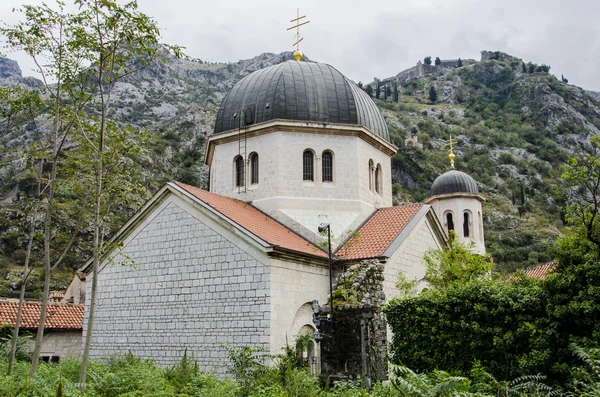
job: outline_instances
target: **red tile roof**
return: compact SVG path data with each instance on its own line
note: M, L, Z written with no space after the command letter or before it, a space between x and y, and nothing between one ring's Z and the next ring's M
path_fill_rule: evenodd
M327 258L327 254L318 247L251 205L239 200L219 195L188 185L176 181L176 185L180 187L192 195L259 238L274 246L289 250L320 257Z
M357 236L348 240L344 245L340 247L336 253L337 258L343 260L355 260L380 257L424 205L420 203L416 203L392 207L382 208L376 211L357 231Z
M61 303L48 303L47 314L45 324L45 329L63 329L83 330L83 323L84 305L73 305ZM38 329L41 309L41 302L25 301L23 307L21 327L27 329ZM11 327L15 327L18 308L18 300L10 299L0 300L0 326L7 324Z
M528 277L540 279L545 279L549 272L553 271L556 267L556 266L555 262L550 262L543 264L536 266L536 267L525 270L525 275Z

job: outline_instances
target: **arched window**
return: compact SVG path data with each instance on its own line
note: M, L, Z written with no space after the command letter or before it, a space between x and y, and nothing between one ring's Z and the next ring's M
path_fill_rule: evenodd
M314 156L312 151L310 150L305 150L303 154L303 180L306 181L314 181Z
M368 170L369 174L369 188L372 192L374 189L374 181L373 183L374 175L373 177L374 169L374 164L372 159L370 159L369 162L369 166Z
M237 156L235 160L235 177L236 187L241 187L245 186L244 160L241 156Z
M470 237L470 224L469 226L470 220L470 215L468 212L464 212L463 217L463 236L466 237Z
M381 183L382 175L382 171L381 164L378 164L375 171L375 189L378 194L381 194L382 188Z
M250 154L250 166L251 184L258 184L259 180L259 158L257 153L254 152Z
M325 182L333 182L333 156L331 152L327 151L325 151L322 155L322 181Z
M479 230L479 238L482 243L484 240L483 225L481 212L479 210L478 214Z
M452 230L454 230L453 214L450 212L449 211L446 215L446 220L447 228L448 232Z

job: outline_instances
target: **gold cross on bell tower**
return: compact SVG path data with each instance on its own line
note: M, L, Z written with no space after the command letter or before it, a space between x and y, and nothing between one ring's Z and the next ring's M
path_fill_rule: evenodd
M299 27L309 23L311 21L300 22L301 19L306 18L306 15L300 17L299 9L297 9L297 18L290 20L290 22L295 22L295 25L291 26L286 30L296 29L295 42L292 46L296 46L296 50L294 51L293 56L296 61L300 61L302 59L303 55L300 50L299 43L304 39L300 34Z
M449 152L450 152L448 156L450 160L451 167L454 168L454 161L456 156L455 155L453 152L453 144L455 144L458 142L457 141L453 139L451 135L450 134L450 138L448 142L445 146L449 147Z

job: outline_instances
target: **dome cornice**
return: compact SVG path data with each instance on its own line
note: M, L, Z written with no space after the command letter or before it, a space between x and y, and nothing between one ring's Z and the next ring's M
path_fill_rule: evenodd
M246 138L262 135L274 132L303 132L315 134L346 136L356 136L370 144L391 157L397 152L398 148L394 145L362 126L348 124L307 122L284 120L277 119L249 126L245 131ZM208 137L205 156L205 164L210 165L212 161L215 145L220 144L237 141L239 137L238 129L230 131L212 135Z

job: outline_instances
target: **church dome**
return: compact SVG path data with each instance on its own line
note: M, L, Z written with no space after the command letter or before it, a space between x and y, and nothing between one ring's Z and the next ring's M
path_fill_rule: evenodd
M473 178L464 172L452 169L436 178L431 187L431 196L456 193L461 193L478 194L479 192L477 184Z
M382 138L389 142L389 132L383 116L371 98L355 84L330 65L314 62L287 61L257 71L245 77L234 85L223 101L217 116L214 133L236 129L241 125L254 124L277 119L361 125ZM243 118L244 122L239 121Z

